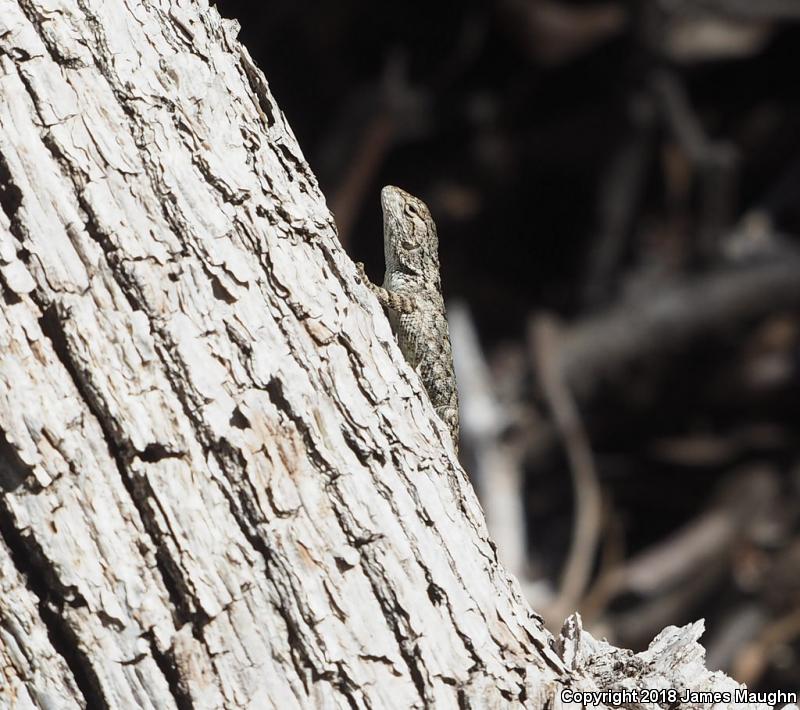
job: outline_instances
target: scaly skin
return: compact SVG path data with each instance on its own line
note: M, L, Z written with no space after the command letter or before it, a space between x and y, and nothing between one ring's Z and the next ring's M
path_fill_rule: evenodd
M450 339L441 289L437 231L428 207L419 199L394 186L385 186L381 193L383 216L386 272L382 288L370 282L361 263L356 264L362 278L388 312L390 322L406 360L417 371L437 413L449 428L457 451L459 436L458 402Z

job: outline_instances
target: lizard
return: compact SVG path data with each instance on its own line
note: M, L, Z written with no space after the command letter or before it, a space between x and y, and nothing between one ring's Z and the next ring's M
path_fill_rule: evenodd
M359 275L387 312L391 326L405 359L418 374L436 412L449 429L457 453L459 437L458 400L449 331L441 288L437 230L427 205L420 199L395 186L385 186L381 192L385 265L384 285L379 286L371 282L361 262L356 264Z

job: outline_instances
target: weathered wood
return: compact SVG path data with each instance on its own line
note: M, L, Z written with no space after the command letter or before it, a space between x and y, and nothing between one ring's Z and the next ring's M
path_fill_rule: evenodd
M0 606L0 704L11 707L90 708L494 707L559 705L557 692L568 679L594 685L592 673L567 667L496 556L474 493L456 461L448 432L434 414L416 375L405 365L383 315L342 250L320 190L262 76L235 38L236 26L199 1L126 3L119 0L0 0L0 562L3 596Z

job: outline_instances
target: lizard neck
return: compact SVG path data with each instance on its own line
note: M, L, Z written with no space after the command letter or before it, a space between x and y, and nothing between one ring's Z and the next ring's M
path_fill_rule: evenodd
M440 286L438 282L434 282L430 279L420 275L412 275L407 273L396 271L387 271L384 280L384 286L387 290L400 292L427 293L436 294L440 293Z

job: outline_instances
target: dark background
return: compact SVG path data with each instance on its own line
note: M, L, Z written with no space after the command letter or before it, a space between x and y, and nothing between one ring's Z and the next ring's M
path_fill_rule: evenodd
M345 249L377 279L383 268L379 187L395 183L427 201L438 224L445 296L468 305L502 408L507 412L494 443L512 456L522 474L529 560L518 576L558 587L578 511L570 477L569 436L552 415L558 406L546 388L532 324L548 313L567 336L615 314L626 327L618 341L649 339L622 353L589 340L580 370L593 373L591 387L565 376L589 440L603 500L603 520L588 588L578 601L589 627L639 651L662 626L707 618L709 662L759 690L800 690L800 475L798 471L798 310L800 295L790 282L771 290L747 284L754 270L794 263L800 231L800 3L795 0L665 0L653 2L540 0L375 3L364 0L275 0L262 4L224 0L217 8L242 23L241 38L265 74L334 212ZM649 331L638 309L663 302L678 304L668 327ZM721 273L739 295L714 312L713 281ZM462 458L473 476L480 477L479 445L462 434ZM489 476L475 481L485 501L493 486ZM693 321L707 304L712 314L698 325Z

